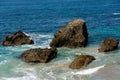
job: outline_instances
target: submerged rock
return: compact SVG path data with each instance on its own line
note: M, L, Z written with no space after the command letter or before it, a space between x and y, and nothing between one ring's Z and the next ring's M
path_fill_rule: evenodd
M52 48L48 49L48 48L43 49L39 48L34 48L36 49L31 49L24 52L21 56L22 60L26 62L30 62L37 63L35 62L45 63L49 62L51 60L56 57L57 53L57 49L56 48Z
M28 36L21 31L19 31L17 32L12 35L6 37L2 44L2 45L7 46L21 45L26 44L34 44L33 40L30 39L30 36Z
M85 67L94 60L96 59L92 56L90 55L80 55L76 57L70 65L69 67L72 69L81 69L79 68Z
M101 44L101 48L98 49L100 53L101 52L107 52L112 51L118 48L119 41L113 38L106 38Z
M60 29L59 30L54 36L54 37L51 43L50 44L51 47L67 47L72 48L81 47L85 47L87 44L88 38L88 34L86 25L84 20L76 19L78 20L74 20L70 22L64 27L63 27Z

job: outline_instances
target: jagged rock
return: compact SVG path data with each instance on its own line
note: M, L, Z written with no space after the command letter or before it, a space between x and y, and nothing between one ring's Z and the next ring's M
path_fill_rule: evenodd
M43 49L39 48L34 48L36 49L31 49L24 52L21 56L22 60L26 62L30 62L34 63L38 62L36 63L40 62L41 63L46 63L50 61L51 60L56 57L57 53L57 49L56 48L52 48L48 49L48 48Z
M106 38L101 44L101 48L98 49L100 53L101 52L107 52L112 51L118 48L119 41L115 39L110 37L111 38Z
M85 67L94 60L96 59L92 56L90 55L80 55L76 57L70 65L69 67L72 69L81 69L79 68Z
M88 34L86 25L84 20L76 19L78 20L74 20L70 22L64 27L60 28L58 32L55 34L53 39L51 43L50 44L51 47L67 47L72 48L81 47L85 47L87 44L88 38Z
M16 45L17 47L17 45L30 44L34 44L33 40L30 39L30 36L28 36L21 31L19 31L17 32L12 35L7 36L3 42L2 45L7 46L12 46Z

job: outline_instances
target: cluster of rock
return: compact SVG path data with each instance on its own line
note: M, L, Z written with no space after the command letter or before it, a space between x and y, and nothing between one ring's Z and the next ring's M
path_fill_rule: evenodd
M26 62L31 62L36 63L37 62L46 63L50 61L51 60L56 57L57 53L57 49L56 48L52 48L48 49L49 48L44 49L38 48L34 48L36 49L31 49L24 52L21 56L22 60ZM31 37L27 35L21 31L17 31L19 32L16 32L12 35L7 36L4 40L2 44L4 46L15 46L27 44L34 44L34 41L29 38Z
M88 39L88 34L86 25L84 20L78 19L76 20L74 20L68 23L63 27L60 29L59 29L57 33L55 33L54 37L51 42L50 44L51 48L50 49L46 48L45 49L37 48L28 50L24 52L23 53L21 56L22 60L26 62L38 63L38 62L42 63L46 63L50 61L57 56L57 49L55 48L62 47L74 48L81 47L85 47L87 45ZM10 36L7 36L3 42L3 45L6 46L22 45L25 44L34 44L33 39L32 41L29 37L31 36L28 36L21 31L19 31ZM90 55L80 55L76 57L70 65L69 67L72 69L79 69L83 67L85 67L89 64L94 60L95 60L95 57L94 57ZM101 52L106 52L111 51L117 49L119 42L119 41L113 38L106 38L101 44L101 48L98 49L100 53Z

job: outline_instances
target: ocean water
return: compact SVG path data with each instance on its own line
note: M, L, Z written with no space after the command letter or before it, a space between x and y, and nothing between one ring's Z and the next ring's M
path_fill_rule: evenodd
M97 49L100 47L100 42L106 38L107 37L111 36L120 40L120 0L0 0L0 40L1 44L2 42L6 36L11 34L19 30L23 31L27 34L31 36L31 38L35 41L35 45L26 45L10 47L5 47L0 44L0 80L119 80L120 78L120 44L118 49L114 51L110 52L106 54L102 53L99 53ZM31 48L39 48L37 47L44 48L49 47L49 44L53 37L55 32L57 32L58 29L63 26L68 22L74 19L78 19L81 18L85 20L86 22L87 27L89 35L89 39L88 46L85 48L78 48L74 49L66 48L58 48L58 56L50 62L46 64L42 63L36 64L29 64L22 61L19 57L22 53L23 52ZM81 53L93 55L96 59L95 61L94 61L89 65L85 68L77 70L73 70L69 69L69 65L76 55L80 55ZM91 73L90 69L95 70L100 66L102 66L105 65L104 67L96 71L92 72ZM87 75L86 72L83 70L87 70Z

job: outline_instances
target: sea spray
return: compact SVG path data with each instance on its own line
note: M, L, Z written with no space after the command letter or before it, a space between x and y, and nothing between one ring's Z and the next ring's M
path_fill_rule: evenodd
M106 67L104 66L106 65L101 65L103 66L100 66L93 68L88 69L80 71L75 73L76 72L71 72L71 74L76 75L88 75L92 74L96 72L102 68Z

